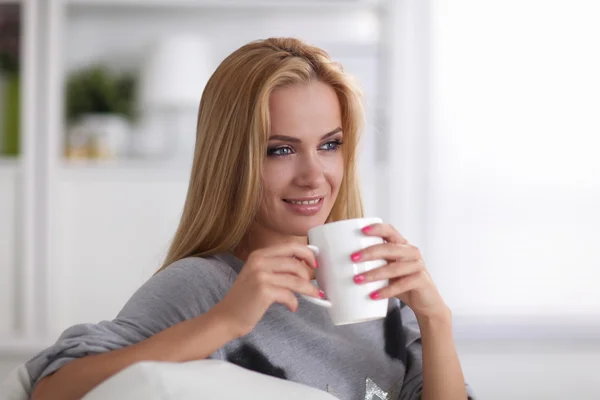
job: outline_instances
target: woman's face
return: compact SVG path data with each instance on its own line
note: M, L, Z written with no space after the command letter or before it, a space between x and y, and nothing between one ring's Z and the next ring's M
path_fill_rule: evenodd
M314 81L308 84L299 84L276 89L271 95L270 100L271 132L264 164L263 178L264 196L255 222L268 231L285 235L306 236L308 229L324 223L329 215L338 194L344 171L342 148L343 137L340 106L336 93L330 86L318 81Z

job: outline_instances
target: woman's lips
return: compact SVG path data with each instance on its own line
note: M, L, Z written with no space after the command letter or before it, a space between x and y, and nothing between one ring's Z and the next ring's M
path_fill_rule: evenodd
M323 204L324 198L318 198L317 202L313 204L301 204L293 203L289 200L284 199L283 201L287 209L296 214L304 216L312 216L318 213L321 209ZM301 200L293 200L298 202Z

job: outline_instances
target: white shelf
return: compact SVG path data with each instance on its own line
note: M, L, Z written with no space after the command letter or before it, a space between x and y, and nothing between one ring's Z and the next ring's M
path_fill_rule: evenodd
M0 169L5 170L12 170L16 169L20 166L21 162L19 157L14 157L0 156Z
M312 9L329 9L333 8L354 9L360 9L377 7L385 3L381 0L303 0L260 0L256 1L246 0L64 0L68 5L81 6L98 6L102 7L106 6L145 7L191 7L212 8L229 9L233 8L240 9L266 8L277 9L293 8Z
M191 169L191 163L157 160L131 159L123 159L119 160L63 160L60 164L60 177L71 180L85 179L84 180L156 180L188 180Z

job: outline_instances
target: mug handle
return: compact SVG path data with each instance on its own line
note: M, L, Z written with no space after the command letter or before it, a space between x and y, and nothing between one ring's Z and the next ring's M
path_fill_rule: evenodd
M301 294L301 296L305 298L308 301L314 304L321 306L321 307L330 308L333 306L331 302L326 300L319 299ZM311 245L306 246L317 256L321 253L317 246Z

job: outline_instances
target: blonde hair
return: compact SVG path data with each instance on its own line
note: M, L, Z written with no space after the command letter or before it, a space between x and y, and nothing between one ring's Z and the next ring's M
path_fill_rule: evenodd
M233 250L244 236L254 219L259 207L262 193L261 180L263 161L266 153L270 127L269 97L274 88L318 80L331 86L337 94L341 107L342 129L344 133L344 175L338 195L327 222L362 217L363 209L358 179L357 154L360 134L363 124L363 109L360 90L351 77L345 73L340 65L333 62L325 51L292 38L271 38L249 43L235 51L220 64L204 88L199 108L196 142L191 177L182 216L164 263L157 273L179 259L194 256L205 256Z

